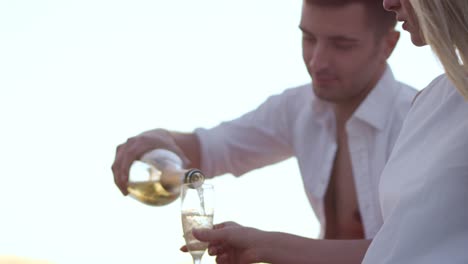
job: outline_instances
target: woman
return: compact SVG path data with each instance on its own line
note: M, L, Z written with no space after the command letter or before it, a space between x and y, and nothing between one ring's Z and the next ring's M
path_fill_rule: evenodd
M384 0L384 8L396 12L398 20L403 21L403 28L410 32L414 44L420 46L429 44L444 66L446 74L437 78L419 95L406 119L394 149L381 177L380 188L380 200L384 223L367 252L363 263L468 263L468 95L468 4L468 0Z
M241 226L231 222L218 225L216 230L198 230L193 233L201 240L210 242L209 254L217 256L217 263L249 263L258 262L281 263L360 263L363 259L363 263L468 263L468 78L468 0L384 0L384 8L396 13L397 19L403 22L403 28L410 32L412 41L417 46L430 45L444 67L446 74L438 77L418 96L405 122L391 156L382 174L380 186L380 195L384 224L373 241L360 241L314 240L283 233L267 232ZM353 258L344 260L339 258L340 252L337 248L356 252Z

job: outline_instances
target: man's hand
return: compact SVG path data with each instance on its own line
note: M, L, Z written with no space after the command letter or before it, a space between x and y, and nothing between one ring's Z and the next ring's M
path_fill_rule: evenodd
M124 195L128 195L127 187L129 176L129 171L133 161L140 159L143 154L157 148L166 149L175 153L182 159L185 165L189 164L189 160L185 156L182 150L179 148L170 132L162 129L155 129L143 133L137 136L129 138L126 142L118 146L116 150L116 156L112 168L115 183Z

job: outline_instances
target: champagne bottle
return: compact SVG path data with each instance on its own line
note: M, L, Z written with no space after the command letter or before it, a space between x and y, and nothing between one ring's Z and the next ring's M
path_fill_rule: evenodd
M205 177L201 171L197 169L184 169L182 160L173 152L163 149L155 149L143 155L140 160L134 161L130 169L129 180L127 189L130 196L143 203L154 206L161 206L169 204L178 198L180 193L180 188L182 184L187 183L192 188L196 188L202 185Z

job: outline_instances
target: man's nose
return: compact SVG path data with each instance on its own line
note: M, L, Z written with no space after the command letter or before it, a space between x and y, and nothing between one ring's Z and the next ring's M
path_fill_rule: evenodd
M311 55L310 59L308 63L309 68L314 72L317 72L325 69L329 67L331 56L330 52L326 45L318 44L313 51Z

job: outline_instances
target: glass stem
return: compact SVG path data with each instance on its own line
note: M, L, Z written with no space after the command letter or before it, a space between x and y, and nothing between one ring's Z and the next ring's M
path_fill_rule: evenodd
M193 257L193 263L196 264L201 264L201 257Z

